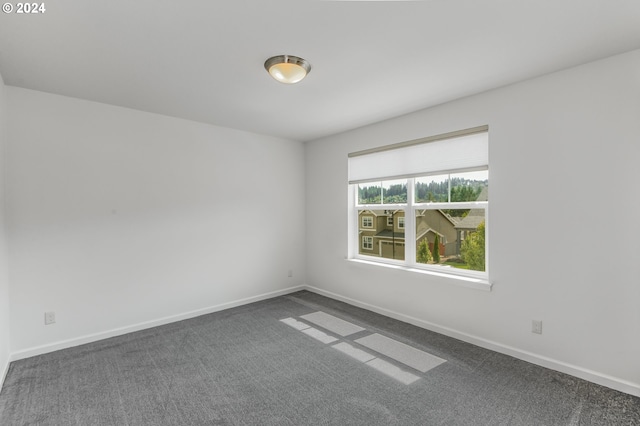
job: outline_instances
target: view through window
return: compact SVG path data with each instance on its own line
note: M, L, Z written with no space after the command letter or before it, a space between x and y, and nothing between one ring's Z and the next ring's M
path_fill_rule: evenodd
M489 200L489 178L488 161L485 156L471 167L464 167L445 171L429 170L400 179L388 178L377 180L368 179L364 182L351 182L354 198L353 208L357 216L358 227L352 231L357 235L358 244L357 257L380 262L395 263L421 269L431 269L465 275L487 275L487 254L486 234ZM443 163L450 164L449 158L444 158ZM376 171L367 171L372 175Z
M488 199L488 170L412 178L400 181L385 181L357 185L358 195L358 214L363 225L358 232L363 242L359 254L390 259L405 260L406 231L405 220L408 210L414 219L414 238L409 242L415 245L416 263L447 266L462 269L485 271L485 235L486 210ZM407 186L414 186L415 200L409 204ZM470 202L480 202L467 208L459 208L461 203L466 204Z

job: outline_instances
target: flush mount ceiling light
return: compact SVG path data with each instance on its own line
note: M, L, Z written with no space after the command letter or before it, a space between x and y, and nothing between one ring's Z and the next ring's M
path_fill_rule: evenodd
M302 80L311 70L311 66L309 62L302 58L296 56L286 55L279 55L267 59L264 65L265 68L273 78L280 82L288 84L293 84Z

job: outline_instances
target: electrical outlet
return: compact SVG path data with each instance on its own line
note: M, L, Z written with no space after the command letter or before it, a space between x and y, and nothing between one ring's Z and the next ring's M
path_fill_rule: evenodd
M45 316L44 321L45 321L45 325L49 325L55 323L56 321L55 316L55 312L45 312Z
M542 334L542 321L538 320L532 320L532 333L538 334Z
M288 277L293 277L293 270L289 269L291 270L288 270Z

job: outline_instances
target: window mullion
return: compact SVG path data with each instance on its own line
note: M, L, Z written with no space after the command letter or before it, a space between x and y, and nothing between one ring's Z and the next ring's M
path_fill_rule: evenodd
M414 189L415 191L415 182L414 178L409 178L407 181L407 206L405 212L405 261L407 265L411 266L415 265L416 255L415 237L416 233L416 217L414 208L415 200Z

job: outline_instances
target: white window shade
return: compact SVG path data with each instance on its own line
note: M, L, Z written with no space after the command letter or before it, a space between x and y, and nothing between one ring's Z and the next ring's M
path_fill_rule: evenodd
M439 172L479 169L488 166L488 133L486 127L482 127L416 141L387 146L372 150L349 154L349 184L404 177L409 177Z

